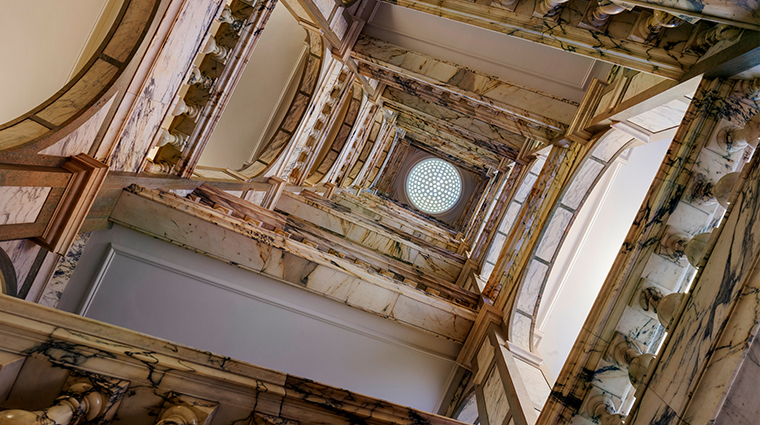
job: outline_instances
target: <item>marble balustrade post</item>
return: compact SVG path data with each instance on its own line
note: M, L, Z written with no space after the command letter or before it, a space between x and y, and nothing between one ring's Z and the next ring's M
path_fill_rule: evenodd
M588 23L595 27L602 27L609 21L612 15L620 14L627 9L611 0L600 0L591 12L588 18L589 19Z
M538 0L535 6L533 16L538 17L543 17L554 14L556 10L563 4L568 2L570 0Z
M641 15L634 25L628 38L634 41L645 43L654 40L663 28L673 28L681 25L684 21L677 17L661 10L653 10L651 16Z
M199 418L193 410L187 406L183 405L176 405L167 409L160 415L159 419L156 423L156 425L195 425L199 423Z
M89 422L94 420L103 414L107 406L108 397L96 391L90 382L78 382L70 387L66 394L56 399L53 405L46 409L32 412L14 409L3 411L0 415L0 425L48 425L52 422L57 425L78 424L82 418Z

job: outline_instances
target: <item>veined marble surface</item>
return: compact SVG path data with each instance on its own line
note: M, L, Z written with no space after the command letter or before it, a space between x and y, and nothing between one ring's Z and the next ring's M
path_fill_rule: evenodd
M183 3L182 9L171 26L171 31L166 38L156 37L151 43L154 49L159 48L158 56L144 81L130 110L125 118L117 138L118 142L109 159L110 168L114 170L138 172L145 156L178 90L185 82L186 76L197 53L207 38L209 27L220 11L221 0L200 0Z
M38 303L45 306L56 308L64 291L84 250L86 244L90 237L91 233L87 232L78 234L65 256L60 257L54 269L54 272L40 294Z
M366 311L457 341L463 340L475 319L474 311L435 297L431 297L418 290L368 269L362 265L255 226L172 194L160 194L134 186L135 193L124 191L110 218L119 224L251 271L256 272L317 293Z
M116 95L114 94L101 108L98 112L93 115L90 119L79 127L73 132L59 141L39 152L44 155L52 155L65 157L72 156L82 153L87 153L102 125L114 102Z
M486 105L500 109L516 117L554 128L562 128L561 123L568 125L576 113L577 103L565 99L561 99L535 90L531 90L467 68L407 49L389 43L363 34L358 40L351 55L361 61L368 62L397 73L414 78L443 90L458 94Z
M318 422L327 424L369 423L381 425L462 425L458 421L354 393L345 390L153 337L137 332L0 295L0 344L7 355L29 357L23 366L36 376L44 376L48 387L55 387L50 396L54 400L68 375L74 377L84 374L103 383L129 384L117 409L114 423L145 424L155 423L158 412L169 403L179 398L196 407L217 407L206 425L240 424L264 424L293 425Z
M20 186L0 186L0 199L2 199L2 203L0 203L0 225L27 223L34 223L40 212L51 189L50 187Z

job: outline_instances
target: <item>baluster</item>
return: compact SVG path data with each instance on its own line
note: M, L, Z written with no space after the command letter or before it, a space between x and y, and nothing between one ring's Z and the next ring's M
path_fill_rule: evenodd
M238 19L233 15L232 11L229 6L225 6L225 7L218 19L220 22L227 23L237 33L243 26L245 21Z
M52 423L59 425L77 424L81 419L91 421L103 415L107 407L108 397L95 390L92 384L88 382L77 382L70 387L66 394L58 398L51 407L40 411L7 410L0 413L0 425L43 425Z
M494 6L498 7L512 11L515 9L519 1L520 0L492 0L492 6Z
M742 30L738 28L723 24L718 24L713 27L700 32L697 36L692 46L689 47L689 50L700 54L703 54L713 46L719 42L727 40L735 40L742 32Z
M558 8L569 0L539 0L536 5L534 11L533 16L538 17L552 16L556 14Z
M592 418L597 420L602 425L622 425L624 416L625 415L615 412L614 406L610 398L602 395L598 395L590 398L587 410L589 415Z
M685 295L677 292L665 295L657 289L653 287L648 287L641 292L639 300L640 306L646 311L652 310L657 314L658 320L663 327L667 330L671 324L674 317Z
M145 167L145 171L149 173L153 173L157 174L162 173L169 173L172 171L173 165L168 163L164 161L158 161L148 160Z
M199 423L198 417L192 409L184 405L175 405L165 410L156 423L156 425L195 425Z
M160 147L167 145L171 145L181 152L186 148L188 136L178 132L174 131L169 131L162 128L161 133L157 146Z
M692 190L692 200L699 204L709 204L716 201L724 208L728 208L728 201L734 187L740 176L740 172L733 172L725 175L719 179L717 183L700 181L696 181Z
M679 257L684 255L688 258L689 263L696 267L701 259L706 245L711 235L711 232L705 232L697 235L692 238L685 234L681 233L675 233L667 235L661 242L666 254L672 257Z
M620 365L628 367L629 380L634 387L638 387L645 379L648 375L648 368L655 356L653 354L643 353L636 348L631 346L626 342L621 342L614 347L613 356L616 363Z
M590 11L584 19L583 23L597 29L601 28L607 24L612 16L621 13L626 10L623 6L615 3L611 0L599 0L595 7Z
M188 85L195 85L204 90L208 90L214 85L215 79L204 74L201 71L198 67L195 67L192 72L187 82Z
M172 113L173 116L185 115L194 120L196 120L200 114L202 108L198 105L190 102L186 102L185 100L180 98L177 103Z
M740 128L725 128L718 134L717 141L720 146L730 152L738 148L743 148L749 145L754 149L757 148L758 142L760 139L760 114L756 114L748 121L744 127Z
M211 55L211 57L220 62L224 62L229 54L230 50L227 46L219 45L214 37L210 37L202 53L202 54L207 55Z
M647 17L643 14L639 16L630 33L628 39L639 42L652 42L659 34L663 28L673 28L682 24L683 20L666 12L658 10L654 10L651 16Z

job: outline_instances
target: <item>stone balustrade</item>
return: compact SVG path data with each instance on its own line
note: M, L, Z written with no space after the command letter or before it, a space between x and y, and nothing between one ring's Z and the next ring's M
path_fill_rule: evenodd
M186 177L191 176L198 159L237 83L248 59L274 6L271 2L253 4L240 0L236 0L220 10L217 24L211 26L207 40L198 51L196 60L185 81L186 85L181 90L170 113L173 117L170 123L159 131L155 145L158 149L153 156L148 158L144 166L146 171L154 173L171 173Z
M459 421L405 407L196 349L187 347L115 326L5 296L0 297L0 389L0 424L10 425L55 424L64 425L120 422L165 425L220 425L232 423L294 425L314 423L315 418L322 423L369 423L381 425L410 425L422 423L437 425L463 425Z

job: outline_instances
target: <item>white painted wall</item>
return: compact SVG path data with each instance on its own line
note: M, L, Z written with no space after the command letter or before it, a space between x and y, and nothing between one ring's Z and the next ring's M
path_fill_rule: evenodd
M42 0L0 0L0 57L2 61L0 68L0 81L4 82L0 94L0 124L12 120L34 108L61 89L67 82L77 67L80 57L90 52L86 47L91 35L97 38L100 34L97 24L101 14L116 6L113 1L87 0L46 1Z
M85 316L248 362L427 411L436 411L455 366L454 359L459 349L458 345L271 279L186 250L116 225L112 230L93 233L59 306L64 310L77 312L106 257L111 243L117 249L103 273Z
M554 377L558 376L623 242L633 220L641 205L671 141L665 140L633 148L627 164L619 166L617 173L612 167L592 192L582 208L559 253L546 284L544 299L540 307L538 330L544 334L538 349Z
M275 8L232 96L199 161L199 165L239 169L249 159L265 133L269 122L273 112L277 110L280 102L289 104L295 92L286 97L287 90L291 77L295 75L295 84L298 84L297 68L305 45L306 32L284 6L278 3ZM273 122L275 127L280 122Z

